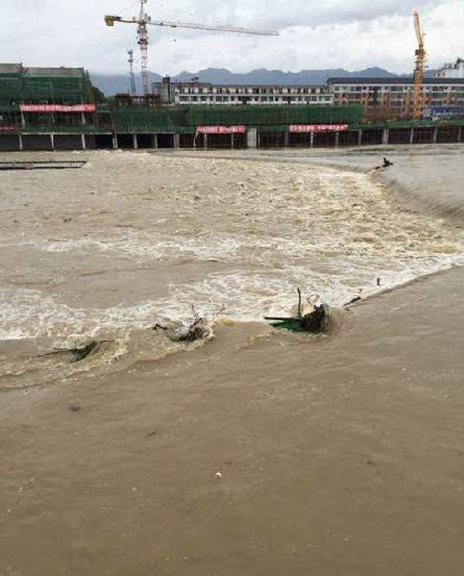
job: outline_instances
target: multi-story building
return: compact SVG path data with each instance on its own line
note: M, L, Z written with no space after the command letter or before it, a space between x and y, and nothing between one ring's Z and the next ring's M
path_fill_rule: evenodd
M455 63L447 63L441 68L433 73L433 77L438 78L453 78L464 79L464 61L462 58L458 58Z
M91 120L92 114L95 110L93 88L88 75L83 68L48 68L26 67L21 64L0 64L0 131L6 131L17 126L52 125L81 124Z
M394 77L390 78L330 78L327 83L327 89L332 96L334 105L362 104L364 108L366 119L377 120L412 117L414 93L414 83L412 77ZM464 79L450 78L445 79L437 78L426 78L423 85L422 98L423 109L440 106L447 106L464 107Z
M194 104L205 105L241 105L245 104L258 105L284 105L289 104L306 105L331 105L333 101L332 95L328 93L324 85L233 85L193 82L172 82L168 77L161 82L153 83L153 93L159 96L163 103L190 105Z

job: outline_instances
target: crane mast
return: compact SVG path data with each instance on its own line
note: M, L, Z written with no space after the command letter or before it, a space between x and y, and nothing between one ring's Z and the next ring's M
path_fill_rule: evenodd
M127 51L128 56L129 70L130 77L129 75L129 94L133 97L136 93L136 89L133 68L134 58L134 54L132 49L131 49Z
M424 74L426 54L424 43L424 34L421 29L420 18L417 10L414 14L414 24L418 47L415 52L416 60L414 75L414 85L413 108L413 118L418 119L420 118L423 99L423 90Z
M120 16L106 15L104 19L107 26L113 27L117 22L137 25L137 35L141 53L141 66L142 90L144 95L148 96L149 92L148 49L149 41L148 34L147 25L162 27L191 29L224 32L262 36L279 36L278 31L272 30L256 29L219 25L217 26L186 22L166 21L154 21L145 11L145 6L149 0L140 0L140 8L138 17L124 18Z
M144 95L148 95L149 91L148 55L148 41L147 20L147 16L145 13L145 5L148 0L140 0L140 9L138 21L137 33L141 54L141 66L142 90Z

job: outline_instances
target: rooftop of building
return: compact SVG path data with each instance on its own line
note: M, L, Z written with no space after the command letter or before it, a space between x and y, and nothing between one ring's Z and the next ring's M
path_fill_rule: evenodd
M259 84L255 83L251 84L245 83L235 83L231 84L221 83L199 82L185 81L171 80L171 85L178 87L219 88L236 88L240 87L262 89L271 89L302 88L323 88L325 84ZM167 82L160 81L152 83L155 85L165 85Z
M0 63L0 74L20 74L22 68L21 64L11 63Z
M21 63L0 63L0 74L13 74L18 75L22 74L29 77L82 77L85 73L84 68L80 67L26 67Z
M363 77L337 77L327 79L327 84L360 85L414 85L414 80L412 76L399 76L397 77L377 77L373 78ZM452 78L440 78L426 77L424 80L424 84L437 84L441 85L454 84L464 84L464 79Z
M443 67L440 68L440 70L453 68L457 68L458 67L462 64L464 64L464 59L460 57L459 56L455 62L449 62L444 64Z

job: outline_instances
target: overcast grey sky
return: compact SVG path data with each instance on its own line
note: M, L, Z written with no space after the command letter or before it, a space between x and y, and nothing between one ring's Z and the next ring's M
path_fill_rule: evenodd
M412 12L416 7L420 11L426 33L426 46L430 68L464 54L464 0L221 0L171 0L164 2L149 0L147 10L154 18L183 20L244 26L277 28L282 32L279 38L261 38L197 31L150 28L149 66L152 71L173 74L185 69L192 71L208 67L223 67L242 72L261 67L291 70L343 67L351 70L377 65L398 72L412 72L415 46ZM121 24L109 29L104 25L103 16L108 13L131 16L137 13L137 0L0 0L0 62L22 62L27 65L80 66L99 72L126 72L126 49L137 48L134 26Z

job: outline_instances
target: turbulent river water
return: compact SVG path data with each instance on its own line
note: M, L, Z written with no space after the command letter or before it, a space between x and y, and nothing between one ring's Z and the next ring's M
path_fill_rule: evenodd
M365 294L377 291L377 277L384 288L463 262L464 232L439 219L404 211L391 196L390 191L364 174L337 169L208 158L179 158L169 155L92 153L85 169L70 171L11 172L2 177L2 234L0 248L0 335L4 340L50 337L61 341L67 337L93 335L101 330L120 330L148 327L160 319L184 317L191 302L207 313L224 307L224 314L237 321L261 320L265 314L286 314L295 300L295 286L301 286L308 295L317 292L333 306L339 306L364 289Z
M386 574L389 555L400 574L453 574L459 559L458 540L462 533L464 474L464 436L459 422L462 325L464 310L460 296L464 255L464 197L462 191L462 147L415 147L388 149L244 153L189 153L97 152L73 154L28 154L29 159L76 158L89 160L81 170L3 172L0 178L0 407L3 431L0 447L4 453L0 483L0 576L124 574L308 574L308 565L318 574ZM295 304L297 286L308 296L318 293L334 310L335 332L318 338L276 333L262 322L265 315L287 315ZM172 343L162 334L148 330L153 324L189 317L191 304L207 316L219 315L213 342L189 344ZM76 364L63 349L87 343L92 338L106 340L97 353ZM365 304L343 313L342 305L360 293ZM386 171L372 171L386 154L395 164ZM427 546L440 537L440 553L433 557ZM31 552L29 560L19 553L26 544ZM428 278L430 274L456 267L454 271Z

